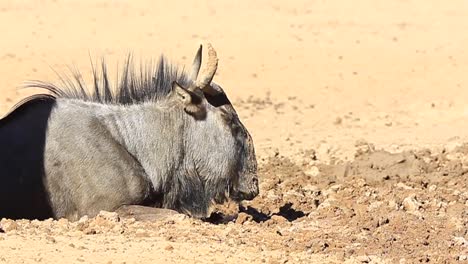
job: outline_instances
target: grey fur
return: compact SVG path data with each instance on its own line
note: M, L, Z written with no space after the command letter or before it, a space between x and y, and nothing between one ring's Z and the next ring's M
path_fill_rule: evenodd
M258 193L257 165L252 140L248 132L242 124L224 92L214 96L204 94L201 90L193 88L193 80L188 75L161 59L155 72L145 71L136 75L129 59L122 75L120 83L115 89L111 87L104 62L100 77L94 70L94 92L88 93L78 72L73 82L63 77L61 86L40 82L29 83L28 87L39 87L49 90L54 96L37 96L26 101L0 121L0 161L1 179L4 184L0 185L0 216L14 218L28 218L65 217L74 221L84 215L94 216L101 210L113 211L124 205L148 205L172 209L196 217L207 217L212 201L222 203L229 197L237 201L254 198ZM201 60L201 50L194 61ZM222 90L218 85L212 83L217 89Z

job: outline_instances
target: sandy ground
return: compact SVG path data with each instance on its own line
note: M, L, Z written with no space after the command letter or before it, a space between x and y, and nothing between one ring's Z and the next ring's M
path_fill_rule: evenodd
M209 40L219 52L220 64L216 79L225 89L254 138L260 162L261 196L237 210L225 210L206 223L177 215L164 220L145 222L105 215L75 223L64 221L0 221L0 263L58 263L143 263L156 262L205 263L209 262L324 263L409 263L418 262L447 263L468 261L468 205L467 176L468 108L465 103L468 99L468 19L468 2L459 0L449 2L416 0L400 1L223 1L89 1L46 1L4 1L0 3L0 78L1 84L0 115L32 91L16 90L24 81L32 79L55 81L56 77L50 67L62 72L73 63L86 76L90 76L89 60L105 56L112 66L122 61L129 51L142 60L156 59L162 51L174 62L189 64L199 42Z

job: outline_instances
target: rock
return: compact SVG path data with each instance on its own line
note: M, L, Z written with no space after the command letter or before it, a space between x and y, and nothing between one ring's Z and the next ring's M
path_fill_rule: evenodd
M172 251L174 248L173 246L169 245L167 245L164 249L168 251Z
M68 226L69 222L68 219L64 218L60 218L56 223L58 224L56 225L63 226Z
M358 157L364 154L370 153L375 151L375 147L373 144L369 143L364 140L358 140L357 142L356 140L355 146L356 148L355 157Z
M388 207L395 210L398 210L399 206L397 202L394 200L389 200L388 203Z
M316 196L320 194L320 188L316 186L312 185L308 184L310 185L307 185L303 187L302 188L304 192L304 193L309 194Z
M243 224L252 220L253 219L252 216L243 212L239 213L237 218L235 222L237 224Z
M383 202L381 201L375 201L371 203L368 207L368 211L372 211L379 208L383 205Z
M389 223L390 222L388 218L386 217L383 217L379 218L376 222L376 227L380 227Z
M180 222L189 218L187 215L183 214L173 214L175 215L171 215L170 218L172 220L177 221L175 222Z
M401 182L398 182L396 185L397 188L400 188L406 190L412 190L413 188Z
M280 198L280 196L276 195L274 190L272 189L273 190L269 190L267 193L266 197L271 200L279 200Z
M294 190L291 190L287 191L284 195L285 197L290 196L300 197L304 197L304 195Z
M453 240L455 243L455 245L460 246L468 246L468 241L463 237L454 237Z
M323 162L323 163L328 164L330 161L330 157L331 147L329 144L325 143L321 143L317 149L316 152L317 159Z
M86 233L85 231L89 226L90 222L89 217L85 215L86 216L81 217L78 221L76 226L79 231L82 231Z
M335 125L341 125L343 121L344 120L340 117L336 117L335 121L332 123Z
M46 240L52 243L56 243L56 239L54 237L50 236L46 236Z
M342 185L340 184L336 184L331 186L330 187L329 189L334 192L337 192L342 189Z
M309 170L304 171L304 173L313 177L315 177L319 176L320 172L319 168L317 166L313 166L308 169Z
M145 231L147 230L141 229L137 229L135 233L135 236L138 237L149 237L149 234Z
M421 203L420 203L412 196L405 198L402 203L404 210L410 212L415 212L419 211L420 206L421 208Z
M89 222L89 217L86 215L82 217L78 220L78 223L85 223Z
M83 233L87 235L92 235L97 234L97 233L96 229L92 228L87 228L83 230Z
M369 256L359 256L357 258L356 256L356 260L359 262L364 263L368 263L372 260L371 259Z
M116 212L100 211L97 217L99 217L112 222L119 222L120 220L119 216Z
M317 209L324 209L328 208L332 206L332 204L335 204L336 203L336 199L332 198L328 198L326 199L319 205Z
M14 220L9 219L5 219L0 222L0 228L6 232L8 232L16 230L20 227L19 226Z
M272 217L271 215L271 220L278 224L280 224L288 222L288 220L282 216L278 215L273 215Z
M464 144L459 141L454 141L447 143L444 148L447 153L449 153L453 152L458 148L462 147L463 145Z

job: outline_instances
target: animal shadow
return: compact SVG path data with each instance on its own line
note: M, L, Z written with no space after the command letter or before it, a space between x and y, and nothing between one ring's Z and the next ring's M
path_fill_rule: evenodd
M293 203L287 203L279 208L279 212L271 214L266 214L253 207L249 206L245 207L241 205L239 207L239 213L244 213L249 215L252 217L252 221L259 223L265 222L271 219L275 215L284 217L287 221L291 222L303 217L307 215L302 211L292 208ZM227 215L220 212L214 212L208 218L202 219L205 221L214 224L226 224L236 220L239 214L233 215Z

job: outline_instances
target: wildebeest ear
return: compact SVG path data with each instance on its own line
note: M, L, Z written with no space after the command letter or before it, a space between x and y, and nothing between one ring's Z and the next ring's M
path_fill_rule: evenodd
M172 85L173 91L175 94L177 99L181 101L184 106L184 111L193 116L198 119L203 119L206 115L206 110L203 104L202 103L202 98L198 95L191 91L183 87L176 82L173 82Z

